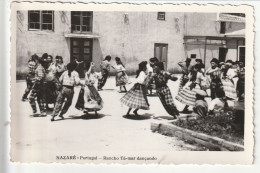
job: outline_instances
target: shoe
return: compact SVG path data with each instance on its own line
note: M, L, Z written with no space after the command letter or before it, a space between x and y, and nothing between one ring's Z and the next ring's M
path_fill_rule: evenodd
M133 113L137 116L141 116L136 112L138 111L133 111Z
M59 115L60 118L63 119L64 119L63 115Z
M44 112L43 113L42 112L40 116L45 117L48 115L46 114L48 113Z
M28 100L28 98L22 98L23 103L24 102Z
M51 121L54 121L54 117L53 118L52 116Z

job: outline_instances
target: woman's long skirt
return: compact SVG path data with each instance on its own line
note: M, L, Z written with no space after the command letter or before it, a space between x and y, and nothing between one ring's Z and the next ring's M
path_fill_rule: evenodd
M147 110L149 109L149 105L146 93L147 93L146 85L136 84L120 99L122 103L130 108L141 109Z
M120 72L116 73L116 86L123 86L129 84L129 79L126 73L124 72Z
M236 84L232 81L229 79L228 78L220 80L222 81L223 87L226 97L236 100L238 98L237 95L236 88Z
M176 97L175 96L176 100L177 100L182 103L189 106L195 106L196 99L196 95L195 91L191 90L189 86L190 86L191 82L187 82L183 88L184 89L181 89Z
M168 86L164 86L166 87L157 88L157 93L166 111L171 115L175 117L177 116L175 115L179 115L179 112L174 103L174 101L171 94L170 89L169 90Z
M75 107L80 110L87 110L88 112L97 111L101 110L103 107L103 101L98 92L94 86L85 86L85 87L81 89L79 94L77 102Z

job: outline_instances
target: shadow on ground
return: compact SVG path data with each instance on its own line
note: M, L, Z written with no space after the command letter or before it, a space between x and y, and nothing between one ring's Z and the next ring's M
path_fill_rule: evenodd
M70 115L69 118L65 118L64 120L69 119L80 119L85 120L96 119L100 119L106 116L112 116L110 115L103 114L99 113L98 115L95 115L95 113L87 113L89 114L84 114L80 116Z
M175 119L171 116L156 116L158 117L154 117L154 119L160 120L164 119L165 120L173 120Z
M124 115L123 114L123 118L134 120L143 120L152 119L150 118L154 115L153 114L145 113L146 114L141 114L138 116L137 116L133 114L128 115L130 116Z

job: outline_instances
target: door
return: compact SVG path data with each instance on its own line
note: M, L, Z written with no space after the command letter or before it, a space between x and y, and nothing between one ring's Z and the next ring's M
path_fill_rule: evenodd
M219 50L219 62L225 62L226 61L226 57L228 50L228 48L226 48L220 47Z
M83 61L83 63L80 63L76 70L77 70L81 78L85 77L85 73L88 69L92 60L92 46L93 42L92 39L74 38L72 38L71 41L71 61L75 59L76 57L78 60L79 61Z
M245 46L239 46L238 49L238 60L240 61L244 61L245 63Z
M158 58L159 60L160 61L164 63L164 69L167 70L167 60L168 48L168 44L156 43L155 42L154 49L154 56Z

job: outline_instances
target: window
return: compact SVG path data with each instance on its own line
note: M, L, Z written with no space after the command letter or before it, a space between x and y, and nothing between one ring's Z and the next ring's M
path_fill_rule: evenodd
M158 12L158 14L157 19L160 20L165 20L165 12Z
M54 28L53 20L54 14L53 16L53 11L29 11L28 14L29 26L28 24L29 30L53 30Z
M221 22L220 25L220 34L225 34L226 30L226 22Z
M71 24L72 32L92 32L93 13L94 12L86 11L72 11L71 14Z

